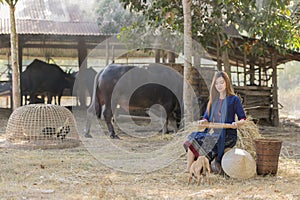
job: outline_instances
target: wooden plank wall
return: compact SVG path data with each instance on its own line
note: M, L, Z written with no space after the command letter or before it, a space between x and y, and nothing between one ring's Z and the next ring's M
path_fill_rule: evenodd
M204 113L206 109L206 105L208 100L209 94L209 89L214 72L215 72L213 68L208 68L202 67L198 69L194 67L192 69L192 80L191 85L194 91L197 98L194 103L198 105L199 107L199 112L201 113L194 113L194 120L197 120L201 118ZM177 71L183 76L183 65L181 64L177 64L163 63L163 64L171 67ZM198 109L193 109L196 110Z
M260 124L271 125L273 116L272 115L273 104L272 99L272 93L273 91L271 87L261 86L235 86L234 89L237 95L241 97L244 108L248 116L250 116Z

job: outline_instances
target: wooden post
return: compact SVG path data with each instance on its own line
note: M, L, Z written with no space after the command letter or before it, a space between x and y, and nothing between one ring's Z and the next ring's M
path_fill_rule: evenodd
M175 63L175 53L170 51L168 53L168 62L171 63Z
M240 86L240 82L239 73L239 62L237 58L236 63L236 68L237 72L236 70L237 78L237 86Z
M255 83L254 84L255 78L255 71L254 64L251 64L250 62L250 67L249 71L250 77L250 85L254 85Z
M224 66L224 71L228 74L230 81L231 79L231 68L229 60L228 50L226 48L222 53L222 58Z
M78 44L78 61L79 67L82 67L86 69L87 67L87 47L86 47L84 39L79 39Z
M155 49L155 63L160 63L160 49Z
M115 63L115 58L114 45L112 45L112 50L111 48L112 54L112 63Z
M259 86L263 85L262 84L262 72L261 74L262 63L260 59L259 62L259 69L258 67L259 73Z
M105 49L106 47L105 51L106 49L105 53L106 61L106 67L109 63L109 43L108 38L106 38Z
M263 86L268 86L267 75L267 71L266 66L267 66L266 62L266 58L264 57L263 73L263 75L264 82Z
M162 63L166 63L165 52L164 50L161 50Z
M244 86L248 85L247 84L247 75L246 77L247 69L247 57L245 49L244 52L243 62L244 68Z
M86 47L84 39L79 39L78 44L78 58L79 70L82 72L87 69L87 47ZM78 78L76 82L79 81L79 84L76 84L74 89L78 91L77 97L79 97L80 101L80 105L81 107L85 107L86 105L86 97L85 92L86 88L82 86L87 85L81 81L86 81L79 78ZM73 93L73 91L70 92ZM78 88L76 87L79 86ZM84 74L83 72L82 74ZM84 78L84 75L83 76Z
M19 78L20 84L20 105L23 105L23 99L22 84L21 80L22 70L23 72L22 68L23 62L22 63L23 59L22 61L23 51L23 46L24 42L22 38L19 35L18 38L19 41L18 46L18 54L19 70L20 74Z
M278 102L278 93L277 76L277 57L275 53L273 53L272 56L272 70L273 68L272 77L272 81L273 91L272 95L273 99L273 126L278 127L279 125L279 119Z

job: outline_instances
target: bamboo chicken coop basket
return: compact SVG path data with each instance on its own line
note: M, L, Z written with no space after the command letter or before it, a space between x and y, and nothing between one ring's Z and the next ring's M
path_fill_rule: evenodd
M77 129L76 122L72 113L66 108L62 106L47 104L32 104L30 105L26 105L18 108L13 112L9 118L6 129L6 137L9 142L14 145L21 147L26 147L35 149L38 148L42 149L57 148L68 148L77 146L80 144L79 137Z

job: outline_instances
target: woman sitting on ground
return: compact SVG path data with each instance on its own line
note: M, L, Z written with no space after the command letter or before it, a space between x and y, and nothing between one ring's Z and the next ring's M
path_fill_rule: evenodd
M229 78L226 72L219 71L215 73L210 90L210 94L208 103L206 111L202 119L197 123L204 125L209 122L218 123L231 124L231 128L221 128L215 129L207 128L202 132L194 132L189 135L184 145L187 152L187 170L189 171L191 165L196 158L200 155L204 155L208 158L210 162L216 157L216 165L220 167L221 160L224 153L224 148L230 148L234 147L237 141L237 128L243 125L246 118L244 110L239 97L235 95ZM238 118L237 123L235 119L236 114Z

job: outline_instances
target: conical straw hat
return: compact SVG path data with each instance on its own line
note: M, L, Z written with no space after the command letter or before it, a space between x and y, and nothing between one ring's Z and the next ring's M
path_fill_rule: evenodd
M242 179L246 179L254 177L256 174L256 163L254 159L251 155L251 154L246 151L242 149L236 148L234 148L225 153L222 159L221 164L224 171L227 175L233 178Z

